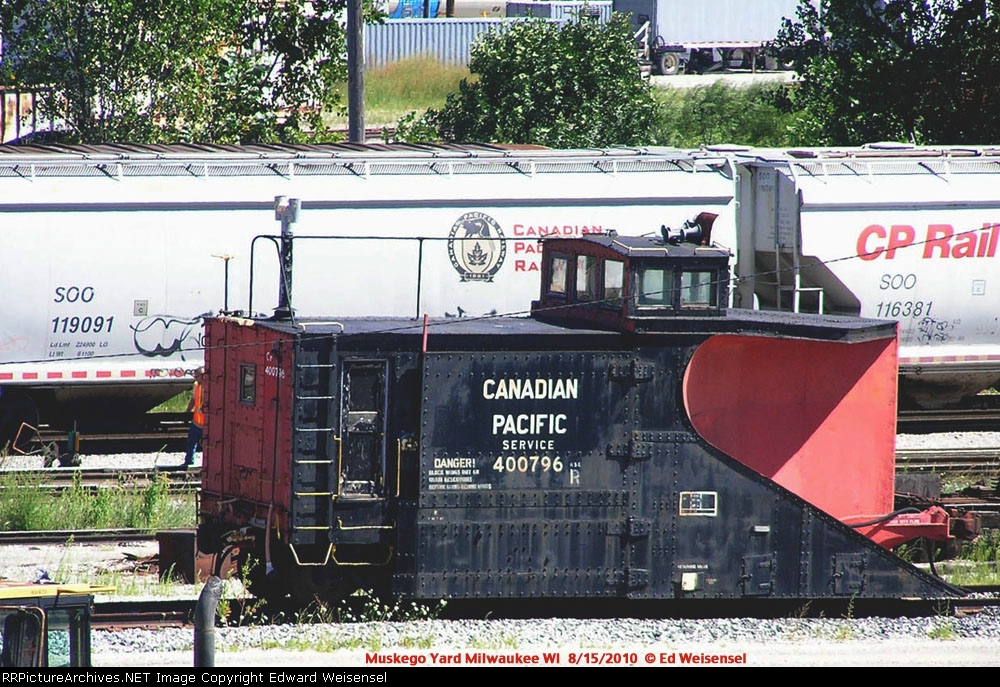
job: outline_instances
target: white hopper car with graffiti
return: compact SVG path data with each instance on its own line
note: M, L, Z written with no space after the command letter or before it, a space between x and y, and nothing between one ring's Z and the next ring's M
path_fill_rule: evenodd
M848 313L901 320L901 387L904 397L927 406L952 404L1000 380L1000 347L995 306L998 200L989 193L1000 175L1000 155L993 151L936 149L823 151L626 149L546 150L484 146L342 144L318 146L0 146L0 255L5 297L0 303L0 443L26 422L67 429L110 418L133 419L190 386L193 371L203 363L202 317L212 312L265 312L278 302L277 238L283 225L310 248L299 252L290 289L293 312L303 315L479 316L519 312L537 295L538 237L614 231L627 236L655 233L706 212L717 214L711 240L731 250L737 277L731 289L736 306ZM274 208L278 196L301 201L295 223Z
M301 201L293 241L313 243L296 258L291 304L296 314L476 316L523 311L538 288L538 237L610 231L632 234L658 231L665 217L689 217L704 209L721 212L732 203L732 185L724 159L671 150L514 150L490 146L341 145L321 146L0 146L0 251L5 298L0 301L0 431L7 440L25 422L70 429L108 418L132 419L190 386L193 371L204 362L201 317L222 311L266 311L276 303L279 279L276 244L256 236L281 234L274 198L281 196Z

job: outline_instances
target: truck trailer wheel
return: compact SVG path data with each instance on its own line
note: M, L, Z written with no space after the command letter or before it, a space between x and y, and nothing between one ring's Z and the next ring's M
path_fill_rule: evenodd
M657 56L657 68L660 74L666 76L675 75L680 72L681 63L679 57L676 53L664 52Z

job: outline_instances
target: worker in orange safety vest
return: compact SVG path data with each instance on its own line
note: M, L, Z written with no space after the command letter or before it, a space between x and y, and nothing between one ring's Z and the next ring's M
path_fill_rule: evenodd
M192 413L192 420L189 430L184 461L184 467L189 467L193 465L195 451L201 447L205 425L205 417L203 403L203 385L207 377L205 367L200 367L196 370L192 393L192 397L188 405L187 411Z

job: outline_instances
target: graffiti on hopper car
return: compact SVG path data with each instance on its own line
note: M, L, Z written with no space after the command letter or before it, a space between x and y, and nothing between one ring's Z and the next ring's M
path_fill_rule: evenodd
M925 317L918 325L918 329L919 333L918 340L922 342L939 342L948 341L951 337L951 332L954 328L953 324L945 321L933 319L929 317Z
M150 378L163 379L170 378L174 379L193 378L198 368L194 367L184 368L178 366L173 368L150 368L145 371L145 377Z
M14 335L6 332L0 333L0 351L24 351L28 350L29 344L29 339L25 336Z
M166 357L179 354L183 357L184 351L200 349L202 344L202 317L184 318L167 315L147 316L129 327L133 330L133 337L135 348L141 354L148 357Z

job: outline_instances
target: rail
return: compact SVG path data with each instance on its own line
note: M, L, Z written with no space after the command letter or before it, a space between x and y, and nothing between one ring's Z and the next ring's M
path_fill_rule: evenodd
M1000 447L983 448L921 449L901 449L896 451L896 473L919 472L933 472L950 475L983 476L995 478L1000 475Z
M18 478L0 486L0 490L26 488L47 490L56 492L74 488L80 488L94 490L104 488L133 488L140 489L148 487L158 480L167 480L170 493L193 492L199 490L201 483L201 472L199 468L179 469L150 469L90 468L68 467L70 468L26 469L9 469L0 471Z

